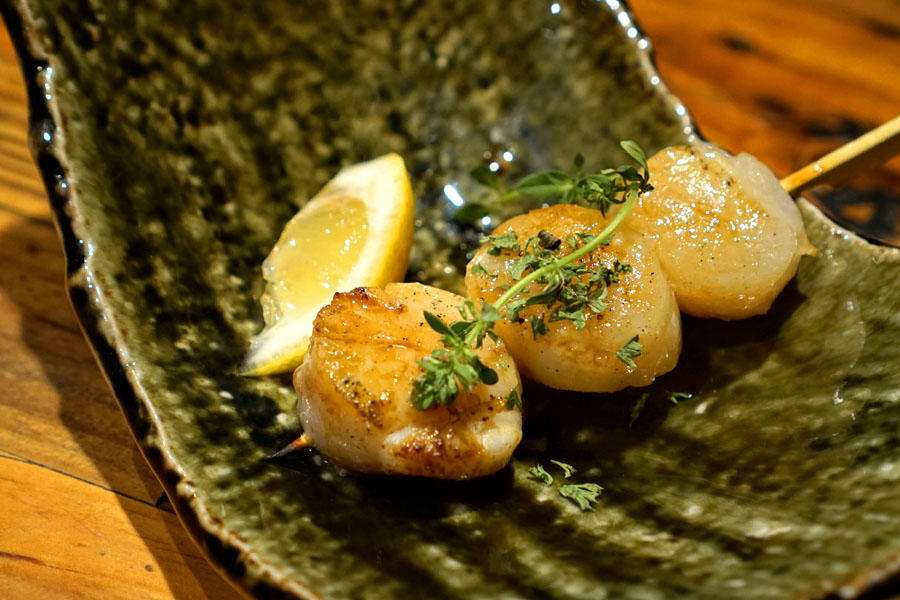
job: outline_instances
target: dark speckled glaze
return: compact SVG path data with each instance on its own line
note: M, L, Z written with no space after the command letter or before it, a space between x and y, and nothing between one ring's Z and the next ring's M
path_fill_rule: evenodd
M621 162L617 139L634 138L649 151L688 139L693 132L649 67L648 48L617 2L570 2L555 16L546 2L267 2L261 3L8 0L3 14L17 42L30 89L35 154L47 184L66 249L72 300L139 443L196 540L235 582L259 597L392 598L778 598L857 594L898 570L900 544L900 313L898 253L848 236L803 203L809 234L819 250L766 316L734 324L686 319L685 355L678 369L648 390L611 396L580 396L530 388L526 439L509 469L469 484L345 476L311 453L279 465L260 460L299 433L292 392L285 378L245 379L234 374L250 336L261 327L259 265L288 217L341 166L394 150L405 157L412 173L420 220L410 277L451 284L476 232L457 229L442 191L447 184L466 192L465 171L485 153L514 148L518 170L567 164L579 150L595 165ZM552 458L575 464L583 481L597 481L606 489L596 510L585 514L526 474L529 466ZM675 408L665 400L665 390L696 394Z

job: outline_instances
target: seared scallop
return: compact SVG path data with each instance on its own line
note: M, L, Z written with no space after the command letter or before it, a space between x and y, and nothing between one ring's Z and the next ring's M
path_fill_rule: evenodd
M521 412L515 407L507 408L507 399L513 390L521 396L521 383L513 360L501 341L486 340L476 352L481 361L499 375L494 385L479 383L470 390L462 389L451 406L437 404L421 411L410 402L414 382L424 371L417 363L441 346L441 336L428 325L423 314L427 310L449 323L459 320L458 308L466 299L447 291L414 283L399 283L380 288L358 288L348 293L336 293L331 303L317 314L306 361L294 372L294 384L299 397L298 410L306 442L347 469L360 472L414 475L446 479L467 479L491 474L505 467L521 438Z
M726 320L740 319L767 312L772 302L796 272L802 255L812 253L813 249L807 239L799 211L770 170L749 154L734 156L711 144L665 148L649 159L650 181L655 188L640 198L626 222L656 244L660 260L672 284L681 310L697 317L715 317Z
M653 250L638 233L621 224L608 245L600 245L589 257L578 259L594 271L603 266L612 270L616 262L629 265L631 269L619 275L618 282L608 286L607 307L603 312L585 311L586 323L580 330L572 320L548 320L554 306L534 305L524 310L517 321L500 320L494 329L506 345L523 375L553 388L589 392L612 392L631 386L646 386L656 377L675 368L681 347L681 321L674 294ZM556 205L517 216L501 224L493 233L499 235L514 232L522 247L530 237L545 231L560 239L559 253L567 254L574 249L568 240L581 234L599 234L609 222L599 211L572 205ZM467 268L466 285L468 296L494 303L514 282L509 271L523 252L504 249L493 256L491 244L485 244L477 252ZM641 355L634 359L635 366L630 366L616 355L635 335L643 347ZM549 329L545 335L535 335L530 320L531 316L541 317ZM541 290L541 285L534 283L522 293L535 294Z

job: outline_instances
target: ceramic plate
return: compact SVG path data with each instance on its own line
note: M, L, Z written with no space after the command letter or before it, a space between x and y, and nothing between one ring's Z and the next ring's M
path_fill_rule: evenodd
M66 250L71 298L136 437L193 536L231 579L256 596L351 598L723 598L819 597L837 589L850 597L897 570L900 553L900 322L898 252L866 244L836 228L807 204L801 206L817 251L767 315L737 324L685 319L685 352L677 370L647 390L610 396L581 396L530 389L526 438L511 466L491 478L465 483L345 476L312 453L280 465L259 460L300 433L287 378L247 379L234 374L251 336L260 329L261 262L290 215L342 166L396 150L408 161L418 202L419 227L409 278L452 285L478 231L457 223L447 185L466 198L468 169L484 157L513 152L513 172L568 165L577 151L596 167L624 162L616 141L633 138L650 152L694 135L683 108L667 94L649 64L649 46L619 2L302 2L275 0L262 3L11 0L3 8L29 80L36 157L44 174ZM551 458L574 464L581 478L605 487L599 506L587 514L527 474L528 467ZM690 391L695 397L675 407L664 398L667 391Z

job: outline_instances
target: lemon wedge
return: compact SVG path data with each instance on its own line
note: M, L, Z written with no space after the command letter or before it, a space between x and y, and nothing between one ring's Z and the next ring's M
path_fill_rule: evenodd
M267 285L261 298L265 328L251 340L250 349L242 369L243 375L263 375L289 371L301 364L307 349L314 319L319 309L329 303L335 292L348 291L359 286L381 286L392 281L401 281L407 269L414 224L413 196L403 159L396 154L389 154L376 159L344 168L291 219L263 264L263 275Z

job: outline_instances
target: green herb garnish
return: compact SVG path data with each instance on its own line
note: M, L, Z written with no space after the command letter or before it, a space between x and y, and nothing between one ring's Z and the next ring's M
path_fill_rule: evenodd
M484 268L480 263L474 263L471 268L471 273L479 275L484 275L492 278L496 278L498 274L496 273L491 273Z
M540 305L555 307L548 315L548 321L572 320L578 330L586 325L586 310L598 315L607 309L606 300L609 286L618 283L619 274L630 272L631 267L616 261L611 269L601 264L595 270L581 263L570 262L563 265L558 264L561 258L569 255L564 252L561 240L542 230L538 235L530 238L522 246L521 256L509 267L510 279L519 280L529 272L541 271L533 281L543 286L540 292L510 301L506 307L506 317L512 321L518 320L522 311L531 306ZM545 334L549 331L541 316L529 316L534 337ZM573 236L565 242L574 251L597 243L593 235L586 244ZM489 253L498 248L490 238L483 238L484 242L493 244ZM509 238L504 238L504 243L508 243Z
M529 475L533 478L537 480L542 482L547 485L552 485L553 481L553 477L539 464L537 464L529 469Z
M612 205L625 203L629 191L635 183L644 182L644 175L634 166L629 165L606 169L594 174L584 174L584 157L579 153L574 160L574 168L572 174L557 170L544 171L525 176L509 189L498 175L485 165L480 165L470 170L469 174L472 179L489 190L488 199L468 204L457 211L456 220L475 223L503 204L522 198L549 201L555 200L560 203L575 203L600 210L605 215ZM624 141L619 144L646 174L648 169L644 153L637 144L631 141Z
M522 402L517 390L513 389L507 397L506 402L506 408L509 410L514 409L514 408L520 412L523 410Z
M569 464L558 461L551 459L550 462L558 467L562 470L564 474L564 478L568 479L576 472L576 468Z
M434 350L430 356L418 363L426 372L415 381L412 402L419 410L425 410L436 404L450 405L456 399L460 388L470 389L480 381L489 385L496 384L499 378L495 371L481 362L474 350L481 347L485 336L496 337L491 330L495 321L501 317L500 313L491 305L484 303L481 311L477 310L473 302L468 301L459 309L464 318L469 314L473 319L465 321L459 321L448 327L439 317L425 310L424 317L430 327L442 335L441 342L445 347Z
M621 348L616 352L616 356L629 367L634 368L637 366L633 359L641 355L643 346L638 341L640 336L636 335L631 339Z
M681 402L692 398L694 394L687 392L666 392L667 398L673 405L677 405Z
M603 488L595 483L584 483L580 484L566 484L558 487L559 494L577 504L582 511L592 510L594 504L598 503L598 498ZM529 469L528 474L536 480L543 482L546 486L551 486L554 480L551 474L546 471L541 464L537 464ZM569 479L577 470L571 465L551 459L550 462L562 469L564 478Z
M533 334L533 338L536 339L538 335L545 335L549 333L549 329L543 319L535 315L530 315L529 319L532 329Z
M593 483L584 483L582 484L571 484L560 487L559 491L560 495L569 499L579 506L582 511L593 510L593 505L599 502L598 498L601 493L603 488L597 484Z
M555 308L549 313L549 321L572 320L578 330L585 326L585 311L600 313L606 309L607 286L616 282L619 275L631 269L617 262L612 269L602 266L595 271L576 261L607 242L630 211L640 194L650 190L649 175L643 153L635 143L625 141L620 144L643 170L630 166L600 172L610 181L603 184L597 177L585 183L573 178L566 184L552 171L523 179L520 184L532 193L549 194L549 190L539 186L559 184L556 192L566 201L582 200L605 211L613 204L622 204L621 209L599 235L581 234L566 241L571 250L564 254L560 240L545 231L520 244L514 232L488 236L481 241L492 245L488 253L498 256L504 250L521 253L521 257L510 267L510 278L516 280L494 304L483 303L479 311L470 300L459 309L463 320L448 325L427 311L425 317L429 326L440 334L442 346L418 363L425 371L415 382L411 401L419 410L425 410L436 404L452 405L461 389L471 389L480 382L491 385L498 381L498 374L479 360L474 350L481 347L485 336L497 339L491 328L503 316L512 321L518 320L520 312L530 306L540 304ZM631 367L641 348L636 337L616 353L618 357ZM541 335L548 331L542 317L540 323L531 319L533 335ZM540 292L516 298L533 283L542 284ZM579 174L584 162L576 159L576 170ZM520 407L520 400L511 404ZM581 278L588 274L587 283Z
M488 252L492 255L497 256L500 254L502 249L509 249L513 251L518 251L520 248L519 244L516 240L516 236L514 232L509 232L505 234L487 236L481 239L481 243L490 243L492 247Z

